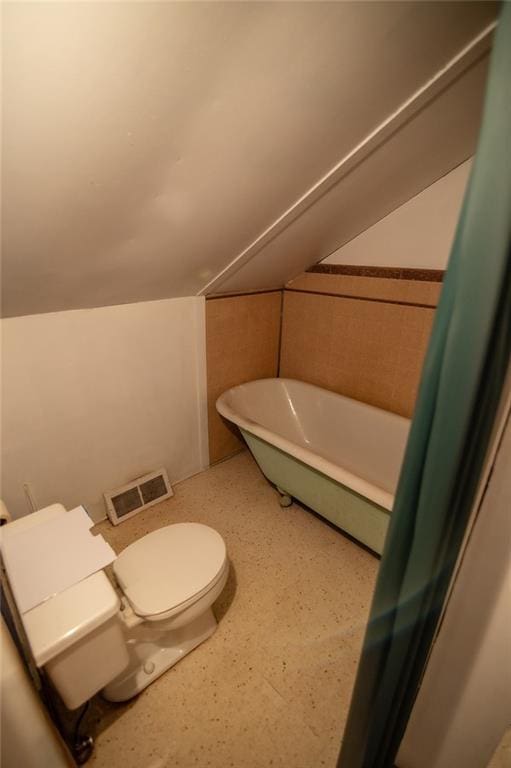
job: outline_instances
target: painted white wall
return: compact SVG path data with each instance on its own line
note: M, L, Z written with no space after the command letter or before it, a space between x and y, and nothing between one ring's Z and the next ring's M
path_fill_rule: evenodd
M284 212L496 18L496 2L319 2L113 2L5 3L3 9L3 315L10 316L195 295ZM279 286L303 270L302 255L312 264L367 226L385 214L473 153L484 80L480 67L473 67L454 108L449 96L439 102L442 124L435 118L436 134L422 130L400 138L400 152L378 152L378 163L364 163L349 175L357 180L355 195L350 183L343 185L343 212L336 196L319 217L301 217L292 243L279 238L277 254L265 252L255 277L243 278L254 288L270 279ZM284 259L284 277L271 271Z
M205 354L205 300L193 297L3 319L2 324L2 496L14 518L30 512L22 486L28 481L38 508L57 501L69 508L83 502L95 520L105 515L102 493L162 465L167 468L171 483L186 478L208 465Z
M509 654L511 646L511 497L511 428L508 393L507 424L479 512L466 547L446 610L396 761L398 768L485 768L506 730L511 723L511 667Z
M340 264L442 269L446 268L465 189L468 179L472 161L468 160L401 206L358 236L323 260L322 264Z

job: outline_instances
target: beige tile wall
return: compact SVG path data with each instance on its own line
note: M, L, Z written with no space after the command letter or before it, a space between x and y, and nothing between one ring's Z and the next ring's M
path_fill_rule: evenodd
M283 299L280 375L306 381L406 416L412 415L424 356L441 287L441 283L308 273L289 283ZM254 379L279 375L279 345L282 292L266 293L208 299L206 304L209 439L210 461L214 463L236 452L243 444L236 429L220 418L215 409L216 398L229 387Z
M230 455L240 449L243 445L235 428L225 422L216 412L215 403L219 395L230 387L253 379L277 376L278 364L282 291L257 294L207 299L206 304L206 332L210 463L213 463Z
M395 279L336 274L304 273L288 283L286 287L295 290L303 290L324 293L331 293L344 296L354 296L365 298L425 305L436 307L442 287L442 282L433 282L421 280Z
M425 351L429 337L435 308L311 293L294 292L285 290L284 297L280 368L280 376L300 379L406 416L412 415Z

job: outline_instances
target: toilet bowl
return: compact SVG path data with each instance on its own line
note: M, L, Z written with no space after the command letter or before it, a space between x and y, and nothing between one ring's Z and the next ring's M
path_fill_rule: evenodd
M214 633L217 623L210 607L224 589L228 574L228 563L225 544L220 534L206 525L195 523L179 523L156 530L131 544L121 553L113 565L115 578L123 593L122 608L123 627L129 654L129 663L125 670L103 689L103 696L112 701L123 701L135 695L190 651Z
M137 694L194 648L213 634L217 625L211 607L225 586L229 569L225 544L220 534L208 526L197 523L180 523L164 527L146 535L127 547L113 563L116 589L103 571L96 572L20 615L36 665L45 670L69 709L75 709L100 690L110 701L124 701ZM62 505L56 504L2 527L2 537L13 533L17 524L22 529L67 512Z

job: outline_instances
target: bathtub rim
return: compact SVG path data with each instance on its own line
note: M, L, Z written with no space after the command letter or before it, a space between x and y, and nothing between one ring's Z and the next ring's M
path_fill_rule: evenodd
M226 403L227 395L237 389L245 388L249 385L265 381L292 382L313 390L319 390L342 400L347 400L372 410L380 411L384 410L315 385L295 379L275 377L269 377L260 379L255 379L230 388L220 395L216 401L216 410L225 418L243 429L273 445L281 450L370 500L390 513L396 496L355 474L335 464L322 456L283 437L258 423L244 417L235 411ZM399 419L409 420L398 414L391 414Z

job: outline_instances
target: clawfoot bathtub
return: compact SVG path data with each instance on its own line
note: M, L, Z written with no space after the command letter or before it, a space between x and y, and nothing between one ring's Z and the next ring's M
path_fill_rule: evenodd
M276 378L257 380L231 388L218 398L216 408L221 415L238 426L264 475L277 486L281 494L296 498L377 553L382 551L409 429L409 420L397 415L300 381Z

